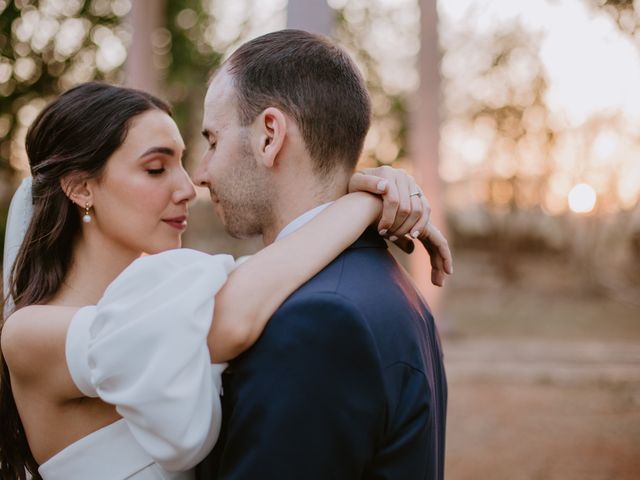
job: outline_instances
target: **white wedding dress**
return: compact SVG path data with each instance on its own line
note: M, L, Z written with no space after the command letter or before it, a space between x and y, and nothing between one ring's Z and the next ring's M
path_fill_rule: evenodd
M119 480L123 479L150 480L162 479L185 480L193 478L192 468L207 455L217 440L221 419L221 374L226 365L211 365L207 337L214 309L214 296L235 266L233 258L227 255L209 255L186 248L139 258L112 282L97 306L82 307L74 316L67 335L66 354L68 367L75 384L88 397L98 397L114 405L123 419L98 430L68 446L41 465L38 471L45 480Z

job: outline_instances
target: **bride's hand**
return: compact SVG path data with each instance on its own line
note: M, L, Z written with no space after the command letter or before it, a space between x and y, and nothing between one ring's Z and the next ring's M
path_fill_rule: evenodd
M444 286L445 275L453 273L453 263L451 254L447 241L438 228L431 223L427 223L420 232L417 238L423 245L429 254L432 268L431 275L431 282L435 285L440 286Z
M378 227L380 234L386 237L407 253L411 253L414 248L412 238L420 240L429 254L432 267L431 280L434 285L443 286L446 274L453 274L452 257L447 241L438 229L429 222L431 208L428 201L412 177L403 171L386 166L375 168L365 169L353 175L349 184L349 192L362 191L380 195L383 200L383 212Z

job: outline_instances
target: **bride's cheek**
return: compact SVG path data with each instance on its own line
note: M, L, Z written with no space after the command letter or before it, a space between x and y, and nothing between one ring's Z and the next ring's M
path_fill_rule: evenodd
M135 203L136 208L140 210L141 213L145 212L150 214L162 209L169 203L170 197L166 190L156 185L145 185L144 188L138 188L135 193L136 198Z

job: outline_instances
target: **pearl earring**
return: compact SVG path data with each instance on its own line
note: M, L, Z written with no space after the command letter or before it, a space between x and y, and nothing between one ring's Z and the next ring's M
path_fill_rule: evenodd
M89 203L86 203L85 206L85 212L82 218L82 221L85 223L89 223L92 221L92 217L89 212L90 208Z

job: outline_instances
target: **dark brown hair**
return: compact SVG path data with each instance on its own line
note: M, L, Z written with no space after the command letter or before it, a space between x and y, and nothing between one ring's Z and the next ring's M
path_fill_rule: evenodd
M144 92L95 82L80 85L62 94L41 112L29 129L26 139L26 148L33 179L33 215L10 275L10 291L17 309L30 305L47 303L59 289L69 269L75 240L80 233L81 211L66 197L59 180L69 174L80 175L84 178L98 178L103 171L108 159L124 142L132 118L151 109L158 109L170 114L170 107L160 100ZM12 393L7 365L1 355L2 375L0 386L0 480L26 479L25 469L35 478L39 480L38 465L31 453Z
M339 167L350 172L354 169L361 153L365 137L370 125L370 99L361 74L346 52L321 36L298 30L282 30L258 37L244 44L227 59L228 71L233 77L237 95L241 124L248 125L267 107L277 107L292 117L298 124L317 172L329 174Z

